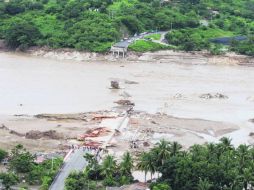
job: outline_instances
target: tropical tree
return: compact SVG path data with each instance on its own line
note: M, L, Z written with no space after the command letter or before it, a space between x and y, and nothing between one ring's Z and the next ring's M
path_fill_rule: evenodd
M179 143L174 141L175 142L170 143L170 147L169 148L171 157L172 156L176 156L180 151L182 147Z
M147 172L149 171L148 167L147 158L149 156L148 153L143 152L139 157L139 161L137 165L138 169L145 172L145 183L146 181Z
M249 157L249 146L247 145L240 145L237 149L237 154L239 162L239 168L240 174L243 174L243 171L246 166L247 166L250 155Z
M233 140L227 137L222 137L220 140L221 144L224 149L232 149L233 147L233 145L231 143L232 141Z
M210 190L212 186L212 185L207 179L203 180L201 178L198 183L197 189L200 190Z
M37 27L33 24L33 23L21 20L17 21L16 21L13 23L11 25L6 31L5 38L7 45L11 48L16 49L14 48L19 48L23 50L31 46L36 45L37 40L41 37L41 34Z
M129 176L130 178L131 174L132 176L131 171L133 167L133 161L131 156L129 152L126 152L123 156L122 162L120 164L120 172L122 176Z
M72 172L65 181L65 189L68 190L84 190L88 189L90 190L94 190L96 189L96 185L95 184L90 182L89 179L88 180L83 172Z
M145 172L145 180L146 182L146 177L148 172L150 172L151 176L151 180L152 178L152 177L156 170L156 168L154 160L154 156L153 152L149 153L142 153L142 156L141 154L139 162L137 166L140 170Z
M15 174L11 173L0 173L0 178L2 181L2 183L5 189L8 190L14 185L17 184L18 180L18 178Z
M11 153L11 157L9 165L10 166L10 170L16 171L18 173L26 173L30 172L33 168L34 164L34 156L23 147L23 145L19 144L13 149L12 149Z
M165 160L169 158L171 154L171 150L170 143L167 141L163 139L164 140L159 141L161 142L156 143L156 145L154 149L153 150L154 153L156 153L156 158L160 164L160 166L164 164Z
M87 167L85 168L89 170L92 169L94 169L97 165L98 167L98 162L95 156L95 155L88 153L87 152L84 156L84 157L88 163Z
M104 182L105 185L114 185L115 182L114 181L113 176L116 171L117 167L116 161L114 157L110 155L107 155L105 159L103 161L101 167L101 175L103 175L105 177Z

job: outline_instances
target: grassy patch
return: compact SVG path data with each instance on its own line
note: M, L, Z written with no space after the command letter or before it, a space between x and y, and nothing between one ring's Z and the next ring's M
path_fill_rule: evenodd
M150 34L152 35L145 36L145 39L160 40L161 36L161 34Z
M234 33L230 31L226 31L221 29L215 28L209 28L205 29L199 28L195 28L197 29L190 29L191 31L190 32L195 35L195 34L200 35L203 39L208 40L212 38L225 37L229 37L234 36Z
M108 10L111 11L117 11L121 10L121 7L130 7L134 6L134 4L138 1L136 0L118 0L114 1L114 3L108 7Z
M137 40L137 41L130 45L129 48L130 50L138 52L139 52L156 51L164 49L168 49L168 46L163 45L158 43L153 42L144 40Z

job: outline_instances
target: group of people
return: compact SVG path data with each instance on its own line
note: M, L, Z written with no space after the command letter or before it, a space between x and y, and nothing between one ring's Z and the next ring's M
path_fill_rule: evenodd
M82 148L83 151L86 152L90 153L96 156L96 159L99 161L101 158L101 152L104 150L100 147L88 146L81 146L83 147L76 145L71 145L71 150L72 148L73 152L78 149Z

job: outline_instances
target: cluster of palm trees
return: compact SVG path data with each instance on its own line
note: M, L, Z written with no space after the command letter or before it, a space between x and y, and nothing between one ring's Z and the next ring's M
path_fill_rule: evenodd
M155 147L148 152L145 152L140 155L138 164L137 165L139 169L145 172L145 176L149 171L152 177L157 171L162 176L158 178L157 183L165 183L175 190L216 190L220 189L225 190L254 190L254 146L242 145L235 147L231 144L231 140L229 138L223 137L218 144L210 143L203 145L194 145L188 150L182 150L182 146L176 142L170 142L163 140L157 143Z
M175 142L169 142L164 139L157 143L156 142L156 146L148 152L144 152L140 155L138 164L137 165L138 169L145 172L145 182L146 180L146 176L149 171L151 175L151 180L153 175L156 171L158 172L160 167L163 166L163 165L168 158L174 156L178 154L182 147L179 143Z
M107 155L103 160L101 164L99 164L95 157L96 156L94 156L90 154L86 154L84 157L88 162L88 167L87 165L85 173L86 172L88 176L91 180L99 180L97 179L103 180L104 185L109 186L117 186L131 183L133 180L132 174L133 164L133 160L129 152L127 152L122 156L122 161L118 164L115 158L111 155Z
M218 144L211 143L203 145L194 145L187 151L182 150L182 146L176 142L171 143L163 140L156 144L156 146L148 152L142 153L139 159L138 168L144 171L145 173L150 172L152 176L156 172L162 173L160 178L159 178L157 183L165 183L175 190L250 190L254 190L254 149L252 146L242 145L236 148L231 144L231 139L223 137Z
M98 181L98 180L103 181L104 186L119 186L125 184L133 183L132 171L134 168L143 171L145 174L145 179L149 172L151 175L151 179L154 177L158 177L157 182L151 184L151 189L156 190L167 190L171 189L176 190L254 190L254 149L252 146L244 145L237 147L232 146L230 138L222 138L218 144L210 143L203 145L195 145L187 150L183 150L181 145L176 142L169 142L165 140L162 140L155 145L150 151L141 153L137 159L137 163L134 167L134 162L129 152L125 153L120 163L118 163L114 157L110 155L107 155L100 165L93 155L87 154L84 156L89 163L85 171L86 175L89 180ZM161 175L154 176L156 172Z

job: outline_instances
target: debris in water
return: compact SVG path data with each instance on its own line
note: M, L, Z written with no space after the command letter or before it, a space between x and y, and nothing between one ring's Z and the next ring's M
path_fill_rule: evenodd
M119 82L117 81L111 81L111 88L116 89L120 89Z
M203 94L199 96L200 98L205 99L228 99L228 96L218 93L214 94L206 93L208 94Z
M120 100L113 102L120 105L134 106L135 106L135 103L130 101L131 100Z

